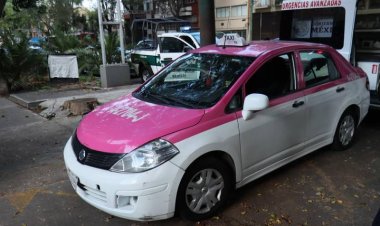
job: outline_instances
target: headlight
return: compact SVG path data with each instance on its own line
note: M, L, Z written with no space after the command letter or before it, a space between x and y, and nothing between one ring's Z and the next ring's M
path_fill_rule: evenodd
M112 166L109 170L116 172L121 172L134 173L146 171L156 167L160 165L169 160L177 154L180 153L178 149L168 141L162 139L158 139L153 141L138 148L126 155Z

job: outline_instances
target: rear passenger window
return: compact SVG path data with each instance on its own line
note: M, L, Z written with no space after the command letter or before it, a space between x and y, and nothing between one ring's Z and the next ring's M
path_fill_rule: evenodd
M341 78L339 74L332 59L331 58L328 53L321 51L304 51L300 53L300 54L303 65L304 73L304 79L306 87L310 87L325 83L336 79Z

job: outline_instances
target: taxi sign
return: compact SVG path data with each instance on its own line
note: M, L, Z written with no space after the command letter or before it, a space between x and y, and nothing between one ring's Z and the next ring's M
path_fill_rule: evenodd
M245 46L247 45L245 40L242 36L241 38L237 33L232 33L228 34L224 34L220 39L217 39L216 44L218 46Z

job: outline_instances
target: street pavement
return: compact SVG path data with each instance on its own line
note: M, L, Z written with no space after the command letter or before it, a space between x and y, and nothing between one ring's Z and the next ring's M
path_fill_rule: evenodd
M296 161L236 191L225 209L215 217L201 222L191 222L182 220L176 217L168 220L144 223L130 221L108 215L87 204L75 194L69 182L64 165L62 153L64 145L82 117L67 117L63 115L48 120L33 112L25 109L4 98L0 98L0 226L81 225L221 225L318 225L344 226L349 225L359 226L370 225L380 206L380 126L379 111L372 110L360 127L357 141L352 148L344 152L338 152L326 147ZM61 102L65 97L56 97L56 103Z

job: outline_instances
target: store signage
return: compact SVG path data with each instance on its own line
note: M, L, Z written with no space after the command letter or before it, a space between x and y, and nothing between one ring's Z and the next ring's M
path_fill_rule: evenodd
M337 7L342 5L342 0L302 0L304 1L296 0L290 0L288 1L284 0L282 4L282 10L302 9L309 8L314 8L333 7Z
M294 38L299 39L320 38L331 38L333 33L333 26L334 22L333 18L314 18L311 20L306 20L294 18L292 24L292 30L291 37Z
M310 38L311 20L304 20L294 19L292 25L292 31L291 36L292 38L301 39L306 39Z
M313 20L312 33L312 37L315 38L330 38L332 37L333 25L333 18L319 18Z

